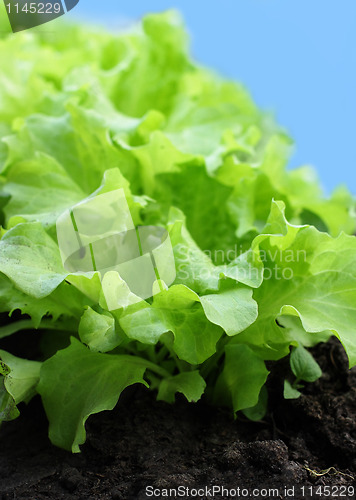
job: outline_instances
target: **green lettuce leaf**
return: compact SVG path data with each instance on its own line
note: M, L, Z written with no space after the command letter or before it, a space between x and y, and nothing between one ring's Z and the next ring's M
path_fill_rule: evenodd
M183 285L174 285L168 290L156 295L151 306L145 302L139 303L131 312L129 308L120 318L119 322L127 337L148 344L156 344L164 333L171 331L174 336L173 348L179 358L192 364L200 364L215 353L217 342L223 333L222 329L208 320L201 305L197 294Z
M235 412L253 407L258 404L260 392L268 376L268 372L263 361L257 357L249 347L245 345L235 345L231 344L226 346L225 351L225 360L223 370L217 381L215 388L215 400L232 407Z
M335 239L313 227L291 225L286 221L283 210L283 204L273 202L271 214L264 234L257 237L254 244L258 247L265 266L264 283L253 294L259 306L259 319L252 327L259 337L254 337L254 343L264 344L267 325L271 328L278 316L285 315L299 316L305 332L316 333L330 330L341 340L347 352L351 367L356 363L356 338L354 332L354 323L356 319L356 312L354 306L356 298L356 241L354 237L342 234ZM246 340L249 336L249 331L243 332Z
M0 241L0 271L8 277L15 285L19 290L35 298L42 298L51 294L64 280L68 273L64 270L60 256L59 248L39 223L25 223L23 224L18 224L6 233Z
M312 356L306 349L301 346L293 347L290 357L290 362L291 368L298 381L301 380L308 382L313 382L319 378L322 374L321 370L319 366Z
M122 338L115 328L115 320L113 316L108 313L106 314L101 314L88 307L81 318L79 326L79 334L81 341L89 347L93 352L107 352L112 350L118 346L122 340Z
M175 399L175 394L178 392L183 394L189 402L195 402L199 400L204 392L206 385L205 381L201 376L198 371L193 371L189 372L184 372L169 378L163 379L160 384L157 397L157 400L163 400L170 403L174 403Z
M18 417L19 413L17 405L22 402L29 402L32 397L36 394L36 388L39 378L41 363L16 357L5 351L0 350L0 422L13 420Z
M38 387L50 424L49 434L53 443L72 452L80 452L79 446L86 441L85 422L89 416L100 411L113 409L125 388L136 383L147 385L143 377L146 369L145 365L133 356L110 355L91 352L77 340L73 338L70 346L54 355L42 365Z

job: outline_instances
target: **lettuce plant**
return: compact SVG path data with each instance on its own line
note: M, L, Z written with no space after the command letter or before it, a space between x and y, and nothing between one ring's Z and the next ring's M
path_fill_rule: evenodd
M85 422L91 414L114 408L124 388L139 383L157 391L157 399L173 403L178 392L192 402L204 397L212 403L227 406L258 421L266 413L268 397L266 386L269 362L290 356L291 372L280 384L286 398L299 396L303 383L316 380L322 373L307 349L336 335L345 348L351 366L356 365L356 271L355 200L345 187L339 188L328 199L324 197L313 169L304 167L289 171L286 167L293 142L271 117L258 109L242 86L228 81L193 63L188 54L186 34L176 13L149 15L131 31L116 35L83 27L65 27L54 35L48 32L1 35L0 102L0 308L1 316L0 339L25 331L37 342L42 354L38 359L23 359L0 350L0 420L7 421L19 416L18 405L39 393L49 420L49 436L54 444L77 453L85 439ZM124 193L130 217L130 226L119 212L113 216L123 231L146 227L161 228L170 246L174 268L169 281L161 271L152 284L152 294L140 298L118 270L68 268L61 248L58 223L65 216L75 227L75 210L93 203L91 227L100 232L106 212L103 194ZM168 253L160 256L161 263L170 257ZM85 245L80 241L78 259Z

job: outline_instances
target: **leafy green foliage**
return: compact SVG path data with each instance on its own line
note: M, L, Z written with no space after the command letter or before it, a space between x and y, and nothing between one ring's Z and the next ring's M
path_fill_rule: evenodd
M120 337L115 327L115 321L110 313L102 314L98 313L89 307L82 315L79 326L79 333L80 339L84 344L88 345L91 350L95 352L107 352L112 350L120 344Z
M195 371L183 372L171 377L164 378L160 384L157 399L173 403L175 399L175 394L178 392L183 394L189 402L195 402L199 400L204 392L206 385L198 370Z
M298 381L301 380L308 382L313 382L319 378L322 374L321 369L312 356L306 349L301 346L293 348L290 358L290 362L291 368Z
M344 186L325 199L312 168L286 169L292 142L269 116L257 109L245 89L194 64L189 58L186 34L176 13L146 16L138 30L115 35L76 26L66 27L54 39L45 32L1 36L0 165L0 257L0 340L21 331L37 329L41 357L37 362L19 358L0 350L0 422L18 417L18 405L40 393L50 424L49 436L54 444L77 453L85 439L85 422L90 415L114 407L125 388L137 383L157 390L159 400L173 403L178 392L193 403L204 397L256 421L264 417L268 403L266 363L290 356L290 370L280 388L286 398L300 397L304 382L314 382L322 372L307 349L336 335L344 346L351 366L356 364L356 210L355 199ZM63 265L56 232L57 218L76 205L117 190L123 190L134 226L158 226L166 229L173 249L176 279L169 287L158 279L152 299L140 300L117 271L70 272ZM106 208L102 206L95 215L98 226Z
M236 345L230 344L225 347L225 361L223 370L217 381L215 389L216 399L218 402L220 397L226 397L231 398L231 403L234 411L244 410L256 406L259 400L259 395L269 373L262 359L255 355L251 349L246 345Z
M40 381L37 388L42 397L44 406L50 421L50 437L53 442L75 452L79 451L79 445L85 441L85 422L89 415L105 410L109 410L114 408L122 391L130 385L137 383L145 383L143 377L145 370L145 364L138 358L131 356L94 353L87 349L74 338L68 348L62 350L43 363Z

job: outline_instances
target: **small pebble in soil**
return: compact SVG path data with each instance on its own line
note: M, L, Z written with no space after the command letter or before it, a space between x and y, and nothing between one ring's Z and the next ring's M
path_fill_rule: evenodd
M79 484L83 481L83 478L79 471L76 468L67 466L63 468L62 473L62 477L60 481L61 486L65 489L70 492L74 492L77 488Z

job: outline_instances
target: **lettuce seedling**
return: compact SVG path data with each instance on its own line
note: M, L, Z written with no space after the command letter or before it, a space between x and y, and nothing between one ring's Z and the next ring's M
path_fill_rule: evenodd
M254 421L263 417L267 408L268 363L290 356L291 373L286 375L284 397L299 397L302 383L316 380L322 373L307 349L336 335L345 348L351 366L356 365L356 275L355 200L345 187L337 189L329 199L324 197L312 168L286 169L293 142L267 115L259 110L241 85L227 81L192 62L189 56L185 31L175 12L145 16L140 26L129 32L114 34L78 26L64 26L54 37L45 32L1 36L0 163L0 309L1 315L0 339L26 331L43 353L37 360L16 357L5 350L0 351L0 420L17 418L19 405L39 393L49 420L49 434L53 444L77 453L85 440L85 422L91 414L114 408L124 388L138 383L157 391L158 399L173 403L178 392L194 403L204 395L211 403L229 406L234 413L241 411Z

